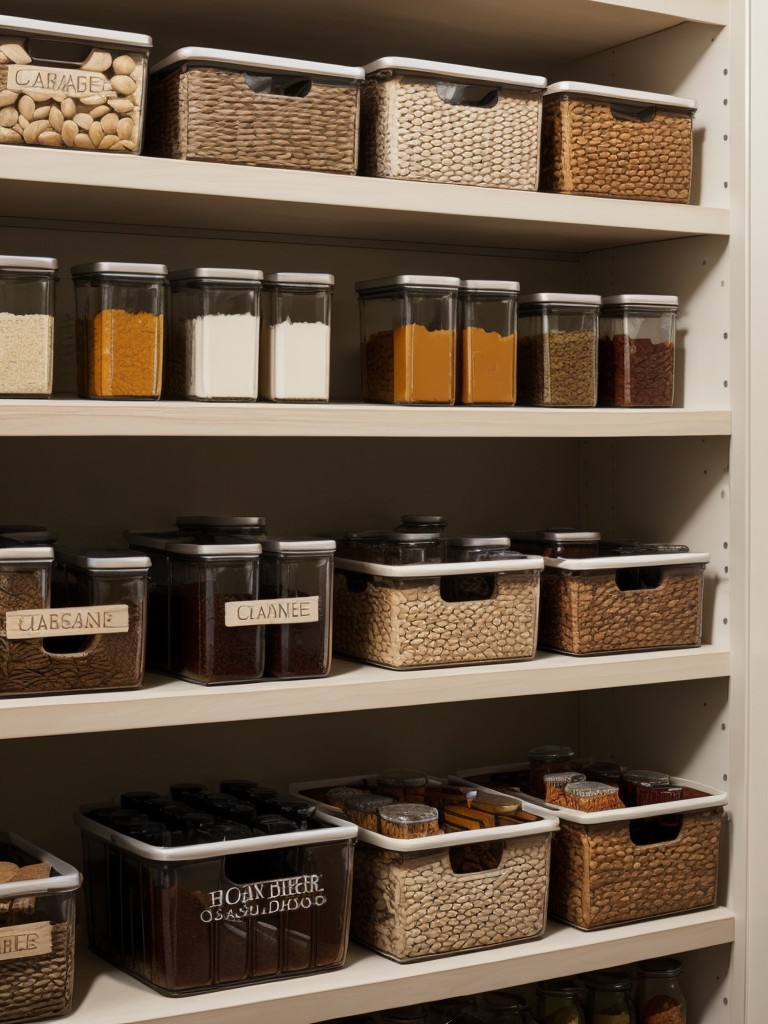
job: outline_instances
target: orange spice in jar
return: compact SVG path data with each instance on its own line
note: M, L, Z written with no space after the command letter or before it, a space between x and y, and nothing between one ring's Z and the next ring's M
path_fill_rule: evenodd
M513 405L516 401L517 385L517 339L516 335L518 282L506 281L462 280L459 292L459 318L458 375L461 404Z

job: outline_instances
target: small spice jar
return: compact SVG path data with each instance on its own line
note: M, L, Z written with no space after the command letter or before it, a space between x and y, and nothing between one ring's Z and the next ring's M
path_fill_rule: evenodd
M447 562L476 561L488 561L501 559L514 558L518 553L510 550L511 546L509 538L502 536L493 536L491 537L471 537L449 538L446 542L446 558Z
M379 807L380 830L382 835L397 839L409 839L441 834L437 809L426 804L396 803L392 803Z
M459 333L458 358L461 404L514 405L517 393L517 301L520 285L513 281L461 280L459 294Z
M0 256L0 395L30 397L34 396L49 397L52 390L54 327L54 291L58 264L55 259L34 257Z
M544 798L546 790L544 779L545 775L571 771L575 751L569 746L545 745L530 749L528 754L530 770L529 781L529 791L531 795Z
M230 682L247 682L261 679L264 667L264 629L253 622L248 615L240 618L239 609L259 598L261 545L257 543L217 544L181 543L169 543L167 550L170 566L170 671L188 680L206 685Z
M637 797L637 790L641 785L646 784L653 786L668 786L672 780L668 774L652 770L636 769L630 769L623 773L621 784L621 793L626 806L636 806L638 802Z
M391 796L400 803L424 803L428 780L427 776L421 772L407 769L394 769L379 774L376 778L375 785L376 792Z
M344 799L342 809L347 817L360 827L375 832L379 832L379 810L389 805L394 805L394 798L387 796L368 793L348 794Z
M637 1024L687 1024L687 1004L679 983L679 978L683 970L681 962L674 958L661 958L640 962L637 966Z
M581 997L581 990L575 978L561 978L541 982L536 986L537 1009L536 1016L540 1024L586 1024Z
M632 999L633 979L627 975L599 972L588 976L587 981L588 996L587 1003L587 1024L636 1024Z
M671 407L673 403L675 356L675 325L678 302L677 295L615 295L604 298L600 316L598 356L598 405L614 407Z
M196 268L171 272L169 276L171 295L171 325L166 352L164 392L168 397L206 401L254 401L258 398L260 310L261 271L246 269Z
M103 262L76 266L71 270L75 286L78 383L78 394L83 398L116 399L155 399L160 397L162 372L167 266L156 264Z
M186 515L176 517L176 525L181 534L188 535L199 543L245 540L251 542L258 542L267 538L267 522L265 517L260 515L242 516L220 515Z
M323 798L325 802L332 805L342 810L347 799L353 796L367 795L363 788L348 786L338 786L327 790Z
M588 761L582 767L586 778L591 781L602 782L621 788L622 777L627 768L615 762L603 761Z
M586 776L579 772L567 772L551 773L544 776L544 780L545 791L544 798L546 802L560 806L568 806L566 796L566 787L571 784L586 781Z
M598 317L601 299L595 294L538 293L521 296L518 314L519 337L518 342L518 402L522 405L538 406L593 407L597 401L597 357Z
M329 674L331 665L331 623L334 541L321 539L267 540L262 542L262 578L260 612L263 616L259 621L266 625L266 675L276 678L320 677Z
M305 401L328 402L330 391L331 301L334 282L334 275L322 274L281 272L265 275L263 287L264 308L261 324L261 341L259 369L259 385L261 397L275 401Z
M438 562L443 561L444 545L442 534L429 532L406 533L395 531L364 531L358 532L346 533L340 546L347 557L363 561L378 562L389 565L402 565Z
M572 810L587 812L597 812L622 808L624 805L620 798L618 787L605 783L586 781L579 781L566 784L564 788L565 805Z
M448 522L447 517L439 515L402 514L400 523L395 528L395 532L416 533L444 533L447 528Z
M360 305L361 317L363 398L368 401L401 404L429 405L433 404L454 405L456 389L457 301L459 278L409 275L359 282L356 287Z

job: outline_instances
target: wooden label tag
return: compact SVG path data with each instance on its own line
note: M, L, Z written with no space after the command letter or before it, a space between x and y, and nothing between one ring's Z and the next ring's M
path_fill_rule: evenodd
M0 961L15 959L36 957L51 953L52 949L52 926L50 922L36 922L31 924L0 928Z
M129 607L125 604L26 610L7 612L5 616L6 626L6 635L8 639L21 639L63 636L80 636L129 632Z
M306 597L272 599L225 603L225 625L229 627L278 624L296 624L316 622L319 620L319 596L308 596Z

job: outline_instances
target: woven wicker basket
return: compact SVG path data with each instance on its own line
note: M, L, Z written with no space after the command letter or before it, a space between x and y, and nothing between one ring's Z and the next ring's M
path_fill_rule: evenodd
M147 153L178 159L201 160L355 175L357 169L360 93L359 80L295 74L289 76L265 67L258 76L256 66L232 67L218 50L208 65L168 57L150 78ZM304 96L254 90L262 80L304 78L310 89Z
M557 83L544 96L541 166L541 190L552 192L677 203L689 203L692 169L692 120L695 103L681 98L635 93L628 90L605 89L602 96L580 92L578 88L595 90L601 88L575 83Z
M408 62L387 58L368 67L362 100L361 171L369 176L535 191L538 183L541 118L541 97L544 80L495 72L480 72L488 77L477 79L474 69L418 61ZM481 85L487 95L483 105L468 105L447 99L452 90Z

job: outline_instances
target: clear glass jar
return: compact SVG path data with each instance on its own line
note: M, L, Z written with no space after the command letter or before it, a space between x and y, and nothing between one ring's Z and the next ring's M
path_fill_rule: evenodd
M476 997L470 996L462 996L431 1002L428 1007L428 1016L429 1024L452 1024L458 1018L469 1015L471 1019L477 1019L472 1017L476 1009Z
M264 540L263 545L261 599L273 601L271 613L283 617L279 624L265 618L266 675L275 678L321 677L330 673L331 653L332 594L334 540Z
M267 538L267 519L263 516L199 515L177 516L176 525L180 532L191 537L198 543L224 542L245 540L251 542L259 542Z
M461 280L459 294L459 332L458 358L461 404L515 405L517 390L517 301L520 283L511 281Z
M545 745L533 748L528 753L530 769L529 782L529 791L531 795L544 798L546 790L544 779L545 775L570 771L575 754L574 750L568 746L550 745Z
M634 1024L635 1018L632 997L633 979L626 975L601 972L587 976L588 995L587 1006L587 1024Z
M115 399L155 399L161 396L167 267L158 264L97 263L77 266L71 270L75 286L78 392L81 398Z
M424 803L426 790L428 779L424 773L417 770L405 769L393 769L379 774L376 779L376 792L393 797L396 801L404 803Z
M470 561L486 561L513 558L518 557L519 553L511 550L511 544L508 537L500 536L493 537L472 537L450 538L446 540L446 561L451 562Z
M544 557L557 558L597 557L599 553L601 536L599 532L583 530L567 527L515 534L511 534L511 540L521 551L538 554Z
M680 987L679 978L683 970L681 962L674 958L661 958L640 962L637 966L637 1024L687 1024L687 1006L685 997Z
M594 407L597 401L597 346L600 297L596 295L539 293L521 296L518 314L518 404L531 406Z
M637 806L637 789L644 784L655 786L668 786L671 781L669 774L653 770L637 769L625 770L622 776L621 787L622 798L627 806Z
M486 1012L484 1018L489 1024L536 1024L524 997L515 991L505 989L487 992L482 997L483 1006Z
M206 685L230 682L256 681L264 675L264 628L250 623L240 626L227 625L227 604L257 600L259 595L261 544L211 544L171 543L167 547L170 575L170 671L186 679Z
M539 1024L587 1024L582 1004L581 989L575 978L561 978L542 982L536 986L537 1008L536 1016Z
M361 315L363 397L366 401L418 405L453 405L456 397L456 367L458 278L405 275L362 282L356 285Z
M52 389L54 330L54 292L58 264L55 259L30 257L0 256L0 396L49 397Z
M679 298L669 295L615 295L604 298L600 316L598 374L598 405L614 407L672 407L674 394L675 346L675 324Z
M171 327L168 340L164 376L164 393L167 397L208 401L256 401L258 394L261 271L245 269L197 268L172 272L169 276L171 292Z
M328 402L330 393L331 300L334 283L333 275L280 272L266 275L263 286L263 314L261 324L259 387L261 397L272 401L303 401Z
M390 565L402 565L441 562L444 557L444 542L442 534L427 532L406 533L395 531L365 531L345 534L340 546L340 552L344 551L344 557Z

